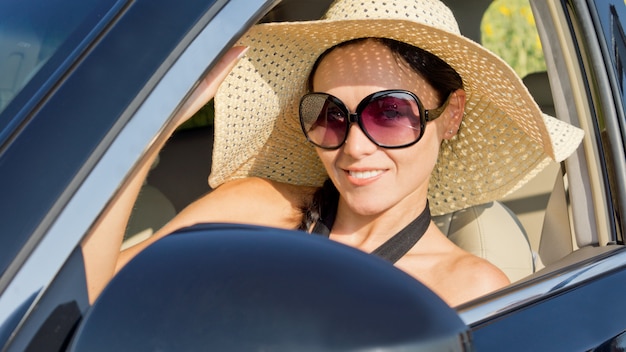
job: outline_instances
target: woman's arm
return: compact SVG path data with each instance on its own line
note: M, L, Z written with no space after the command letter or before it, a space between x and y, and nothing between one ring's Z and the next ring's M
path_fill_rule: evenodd
M139 168L113 201L114 206L109 209L107 213L102 216L89 235L81 244L84 258L89 298L92 303L120 266L118 262L121 245L127 224L129 218L143 182L147 175L151 166L167 139L162 137L160 144L152 147L144 158ZM228 51L218 63L200 83L175 117L173 122L165 133L169 136L184 122L209 101L215 94L219 85L232 69L240 57L244 55L247 48L243 47L234 47Z
M151 237L123 251L118 261L116 270L120 269L138 253L146 247L162 237L179 229L204 222L241 223L290 229L296 228L300 222L302 214L301 209L311 196L314 189L275 182L270 180L253 177L245 178L227 182L194 202L185 208Z

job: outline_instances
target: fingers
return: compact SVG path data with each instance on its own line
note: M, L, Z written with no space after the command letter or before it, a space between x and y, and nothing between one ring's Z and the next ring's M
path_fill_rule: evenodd
M210 101L215 95L219 86L238 62L240 58L244 56L248 47L237 46L232 48L228 51L199 83L181 109L178 115L176 126L180 125L192 116L196 112Z
M244 56L248 49L248 47L237 46L230 49L207 75L203 80L207 87L207 93L213 97L221 83L234 67L239 60Z

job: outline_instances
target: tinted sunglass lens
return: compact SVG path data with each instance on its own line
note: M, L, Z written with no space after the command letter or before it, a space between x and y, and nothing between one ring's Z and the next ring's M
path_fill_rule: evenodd
M302 100L300 106L300 118L303 130L309 140L320 147L333 148L339 147L344 141L348 124L345 109L340 106L340 102L335 101L336 99L326 94L313 93L305 96Z
M398 92L396 93L391 93L372 98L363 109L361 113L361 119L363 127L372 139L376 141L379 145L392 147L401 146L413 143L420 138L422 131L422 125L420 116L421 112L420 106L415 98L407 93Z

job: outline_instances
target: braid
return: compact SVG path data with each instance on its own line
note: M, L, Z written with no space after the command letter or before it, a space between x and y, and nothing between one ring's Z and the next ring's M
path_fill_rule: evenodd
M322 187L318 188L314 194L310 203L302 207L301 210L303 215L302 220L298 228L300 230L309 231L316 222L322 219L323 211L329 212L336 208L339 200L339 192L329 178L324 183ZM334 217L336 214L329 214Z

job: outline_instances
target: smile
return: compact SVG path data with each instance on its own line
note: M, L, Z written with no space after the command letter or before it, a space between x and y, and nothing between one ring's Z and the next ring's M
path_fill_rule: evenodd
M352 177L359 179L366 179L375 177L383 173L383 170L369 170L367 171L348 171L349 175Z

